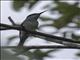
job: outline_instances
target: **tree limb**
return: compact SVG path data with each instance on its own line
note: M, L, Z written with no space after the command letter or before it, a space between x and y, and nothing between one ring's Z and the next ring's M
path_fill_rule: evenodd
M70 46L62 46L50 45L52 46L46 45L48 46L24 46L20 47L16 46L3 46L0 48L20 48L33 49L55 49L53 48L58 49L65 49L63 48L70 49L80 49L80 47L76 47L72 46L74 47Z
M80 45L80 42L78 41L74 41L76 40L69 39L62 37L55 36L43 33L34 31L26 30L22 27L20 26L13 26L5 24L0 23L0 26L7 27L9 29L17 30L21 30L27 32L29 32L31 34L38 35L51 38L56 39L62 41L64 41L74 43L79 43Z

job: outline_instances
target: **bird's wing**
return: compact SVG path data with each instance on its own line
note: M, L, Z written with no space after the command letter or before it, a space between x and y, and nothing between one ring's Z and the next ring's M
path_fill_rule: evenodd
M38 22L36 21L28 21L22 24L22 25L25 29L29 30L34 31L38 28Z

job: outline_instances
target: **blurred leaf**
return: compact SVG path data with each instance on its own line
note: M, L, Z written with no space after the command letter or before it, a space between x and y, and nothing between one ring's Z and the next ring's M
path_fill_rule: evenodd
M76 35L72 33L72 38L75 40L80 42L80 36L76 36Z
M12 50L16 52L16 54L13 54L16 56L25 54L26 51L26 57L28 53L29 56L30 52L29 50L31 50L26 48L22 47L24 48L15 48Z
M15 56L13 56L13 54L8 51L7 51L3 49L1 49L1 60L21 60L21 59Z
M35 54L33 56L34 60L35 58L39 60L42 60L44 56L45 58L47 56L48 58L48 53L47 52L43 52L40 50L36 50L32 53Z
M65 26L70 22L72 21L73 16L69 15L65 15L63 16L57 20L54 21L53 26L57 27L58 29Z
M21 8L24 7L25 4L27 3L28 8L30 9L40 0L22 0L24 1L18 0L13 0L13 5L12 5L14 10L16 11L20 11Z
M36 49L36 50L32 52L29 54L27 53L29 52L25 52L24 56L25 54L26 56L26 53L29 58L29 60L35 60L33 59L38 60L43 60L44 57L52 57L48 54L57 50L51 50L44 52L38 49Z
M61 0L52 0L56 3L60 1Z
M76 55L79 57L80 57L80 50Z
M27 56L29 58L29 60L34 60L35 59L35 60L43 60L44 57L53 57L49 55L49 53L57 51L55 48L54 50L48 50L48 51L45 51L46 52L40 50L40 49L37 49L33 51L27 51L26 49L20 49L19 47L18 49L14 49L13 51L15 51L16 53L20 53L19 55L24 55ZM22 52L23 50L24 52ZM21 51L22 53L20 53ZM25 50L25 51L24 50Z
M8 40L7 44L8 44L15 39L19 37L20 36L15 35L13 36L8 37Z
M17 11L19 11L23 6L24 8L25 3L29 1L27 0L22 0L24 1L18 0L13 0L13 5L12 5L14 10Z
M30 9L40 0L29 0L30 6L29 4L29 9Z
M15 35L10 37L9 36L8 40L12 40L19 37L20 36Z
M59 2L58 5L57 9L63 14L63 16L54 22L53 26L58 27L56 28L61 28L65 26L69 23L72 22L73 17L80 14L80 8L76 7L77 6L70 5L66 3Z
M44 21L51 20L52 22L53 19L49 17L40 17L40 19Z
M73 12L75 14L76 14L80 13L80 8L73 5L67 4L69 3L59 2L57 8L61 13L65 14L69 14Z
M42 10L43 9L45 9L50 7L49 3L48 5L43 6Z
M80 28L80 20L76 22L78 28Z
M80 53L78 53L77 56L80 57Z

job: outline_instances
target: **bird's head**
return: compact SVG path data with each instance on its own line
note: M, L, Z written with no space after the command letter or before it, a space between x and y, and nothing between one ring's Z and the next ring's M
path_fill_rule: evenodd
M27 19L32 20L37 20L42 13L46 12L47 11L42 11L44 12L36 13L32 14L27 17Z

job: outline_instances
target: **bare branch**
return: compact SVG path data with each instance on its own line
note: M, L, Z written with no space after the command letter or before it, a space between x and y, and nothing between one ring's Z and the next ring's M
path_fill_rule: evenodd
M10 16L8 18L11 23L13 24L11 25L16 25L16 24Z
M69 46L62 46L50 45L52 46L48 45L46 46L24 46L20 47L16 46L3 46L0 48L20 48L33 49L55 49L53 48L58 49L65 49L63 48L70 49L80 49L80 47L76 47L72 46L73 47Z
M74 41L76 40L69 39L62 37L55 36L43 33L34 31L26 30L22 27L20 26L13 26L5 24L0 23L0 26L7 27L10 29L19 30L26 31L24 32L29 32L31 34L38 35L46 37L53 38L53 40L56 39L62 41L64 41L74 43L79 43L80 45L80 42L78 41Z
M8 28L4 27L0 27L0 30L10 30Z

